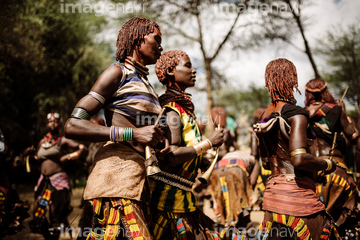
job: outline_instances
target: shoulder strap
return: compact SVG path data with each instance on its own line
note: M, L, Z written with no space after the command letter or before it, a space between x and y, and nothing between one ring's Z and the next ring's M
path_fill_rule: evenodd
M321 118L326 116L328 112L336 106L335 104L325 103L323 104L316 110L314 114L312 114L311 118L315 120L315 121L321 119Z
M253 129L255 133L261 133L259 132L265 133L271 130L274 126L275 125L276 127L276 123L278 123L282 134L288 139L289 139L290 135L289 135L291 128L291 126L287 123L285 119L280 116L275 116L277 117L272 118L265 122L257 123L253 125Z

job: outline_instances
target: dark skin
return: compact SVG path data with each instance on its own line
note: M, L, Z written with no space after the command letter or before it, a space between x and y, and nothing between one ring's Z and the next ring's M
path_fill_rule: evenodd
M257 179L260 174L261 169L259 161L259 157L258 144L259 146L258 140L255 133L253 131L251 134L250 148L251 146L251 155L255 157L256 161L256 162L252 171L249 177L250 184L251 184L253 188L254 188L257 182Z
M224 132L224 143L225 144L221 145L219 152L219 159L221 159L226 153L230 152L230 148L233 146L235 150L238 150L239 148L237 144L236 139L232 136L231 135L230 130L224 127L223 126Z
M49 159L44 160L41 165L41 174L45 175L46 176L50 176L56 173L63 171L62 164L67 161L69 161L68 154L62 156L59 160ZM66 151L70 148L73 149L79 150L80 156L81 154L85 154L87 153L87 149L83 144L77 143L79 142L63 137L62 138L59 146L61 150ZM60 125L61 125L58 119L50 119L47 124L47 128L51 134L56 135L54 134L59 134ZM43 141L41 141L38 146L38 150L43 142Z
M322 139L318 138L314 145L310 146L310 152L314 154L316 156L328 156L330 155L330 151L332 147L329 143ZM349 119L344 109L342 109L340 120L340 122L343 134L345 135L347 139L351 139L352 135L356 132L357 133L358 132L356 128L349 121ZM323 103L323 102L319 101L315 101L310 103L310 105L306 107L306 110L309 111L310 116L314 114ZM350 142L356 146L357 153L359 150L360 152L360 142L358 141L359 137L357 137ZM340 149L335 147L333 155L341 157L343 156L343 154ZM357 154L355 159L357 163L360 163L360 155L358 154ZM360 177L360 173L356 173L357 177Z
M138 144L143 145L136 150L142 151L142 147L146 145L156 146L162 139L163 131L158 127L153 125L147 126L137 126L136 121L111 111L105 111L107 126L128 127L133 127L133 134L134 148ZM65 135L73 139L90 141L95 142L109 141L109 127L98 125L88 120L84 120L73 118L69 118L65 126ZM154 32L145 36L140 48L136 47L131 56L133 58L144 66L156 63L157 59L160 57L162 49L161 42L161 35L158 29L155 28ZM101 95L106 99L110 98L118 88L123 75L121 67L117 65L113 65L106 69L99 77L93 86L91 90L96 92ZM91 96L86 94L77 104L76 107L85 109L91 115L96 115L102 108L104 106Z
M172 153L168 154L168 164L175 165L182 164L193 159L197 156L195 151L192 146L186 147L179 147L181 143L181 132L180 117L175 111L171 110L167 110L166 114L167 116L167 122L170 130L165 133L165 137L169 140L170 146ZM183 56L173 72L168 72L169 79L174 82L179 86L182 91L189 87L193 87L195 85L196 77L196 70L192 66L191 62L188 56ZM219 147L223 142L223 130L217 130L208 138L212 143L214 147Z
M284 174L298 174L309 177L314 180L315 178L315 173L319 171L327 169L327 164L325 160L320 159L309 153L305 153L303 154L298 154L292 157L290 161L281 161L278 158L278 166L276 166L270 161L270 157L262 159L264 165L268 163L273 175ZM296 115L289 118L291 129L289 143L289 150L290 152L296 149L304 148L307 149L307 138L306 131L308 122L306 117L302 115ZM278 101L276 105L272 102L268 107L262 117L262 119L269 116L274 111L280 112L282 108L286 103L282 101ZM334 163L330 172L335 170L336 166Z

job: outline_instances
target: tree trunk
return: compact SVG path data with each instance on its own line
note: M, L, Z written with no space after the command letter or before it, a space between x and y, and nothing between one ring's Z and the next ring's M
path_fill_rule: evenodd
M312 53L307 40L305 36L304 30L302 24L300 17L300 7L299 10L299 14L296 14L296 13L291 3L291 0L285 0L285 1L289 6L294 18L295 19L302 37L304 42L305 48L305 53L306 53L308 57L312 67L314 71L315 78L320 78L320 75L317 69L317 67L313 58Z
M211 79L212 81L212 75L211 60L207 58L204 58L205 67L206 71L206 78L207 86L206 84L207 100L206 110L207 118L207 122L205 131L207 136L211 136L210 135L214 130L214 126L213 122L211 118L211 109L213 106L213 99L212 95L213 87Z

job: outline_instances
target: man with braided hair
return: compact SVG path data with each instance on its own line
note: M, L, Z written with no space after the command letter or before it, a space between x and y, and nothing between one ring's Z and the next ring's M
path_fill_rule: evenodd
M166 92L159 98L161 106L166 109L166 117L169 130L164 134L170 143L170 148L171 152L165 156L165 160L159 163L162 170L161 174L152 178L150 182L150 186L152 194L151 201L153 219L154 223L153 230L155 239L218 239L219 235L214 229L214 222L202 212L198 210L195 197L192 190L200 165L203 154L212 147L219 147L223 142L223 130L215 130L207 139L202 141L201 134L195 119L194 108L190 95L185 92L186 88L195 86L196 76L196 71L193 67L188 55L184 52L179 50L173 50L163 54L157 62L155 68L159 81L166 86ZM242 239L234 236L230 239Z
M65 127L65 132L68 137L81 140L95 142L108 141L98 151L95 156L92 171L88 179L84 193L84 199L91 203L90 209L93 213L93 219L89 218L89 224L83 223L92 229L91 233L88 231L80 232L79 238L84 237L88 239L153 239L146 223L149 221L148 192L146 186L145 147L149 145L155 147L161 140L163 132L158 126L153 125L161 109L157 95L147 79L148 71L147 65L155 64L162 52L160 28L157 23L142 17L133 17L123 25L118 34L116 60L120 62L109 67L103 72L93 86L90 92L78 102ZM94 123L89 119L103 108L105 109L106 127ZM87 237L85 233L90 233Z
M315 177L317 172L321 170L328 172L334 171L336 167L334 161L317 158L308 152L307 141L308 112L295 105L295 101L293 96L294 88L300 93L297 87L297 75L295 66L289 60L281 58L272 61L267 65L265 73L265 85L271 94L271 103L265 111L261 118L261 122L254 124L254 129L259 139L260 155L264 167L271 170L272 174L267 183L263 201L264 219L259 229L258 239L281 239L281 237L288 239L327 239L333 229L333 225L326 214L324 205L315 194Z
M326 183L318 183L316 189L317 194L325 205L327 211L333 218L339 227L338 230L341 236L347 235L351 239L350 235L355 234L355 230L357 206L356 197L357 193L356 188L356 184L352 176L353 174L348 168L345 162L345 142L344 135L356 148L356 163L360 163L360 145L358 131L349 120L345 110L338 104L329 91L326 83L323 79L317 78L309 81L305 86L306 93L305 108L309 113L311 129L316 137L313 144L309 148L310 152L316 156L325 159L331 157L336 161L337 165L336 170L332 173L326 175ZM332 145L335 140L335 146Z

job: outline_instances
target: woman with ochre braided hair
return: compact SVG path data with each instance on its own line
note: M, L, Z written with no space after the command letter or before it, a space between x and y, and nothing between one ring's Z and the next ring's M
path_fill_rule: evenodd
M33 219L29 224L32 231L43 234L46 239L58 239L61 230L61 226L63 223L65 228L69 226L67 217L70 212L70 184L68 175L63 170L63 164L68 161L72 161L78 159L81 155L85 157L87 153L87 148L83 145L71 139L63 137L60 132L61 120L59 113L49 113L47 116L47 124L46 126L49 131L40 142L37 149L36 158L37 160L41 161L41 175L35 188L34 214ZM46 210L49 206L50 210L50 223L45 218ZM68 153L70 149L77 149L74 152ZM31 152L32 148L27 151Z
M219 147L223 142L223 130L217 130L206 140L201 140L201 134L195 119L194 107L189 94L185 92L186 88L195 86L196 76L196 71L193 67L188 55L184 52L179 50L173 50L163 54L157 62L155 68L159 81L166 86L166 92L159 98L161 106L166 109L166 116L169 129L165 134L170 143L170 152L160 164L162 170L161 174L157 175L150 179L150 186L152 195L151 200L152 213L154 224L153 229L154 239L218 239L218 234L213 230L214 226L213 221L197 209L195 197L191 190L194 184L203 154L212 147Z
M95 142L107 141L107 143L98 150L95 156L92 171L89 176L84 193L84 199L90 202L93 219L88 219L92 232L86 237L83 231L82 236L88 239L152 239L147 223L149 219L148 202L148 192L146 188L145 154L144 150L146 145L155 146L160 142L163 132L158 126L153 125L161 109L157 95L147 79L148 71L147 65L155 64L161 53L161 31L157 23L142 17L134 17L126 22L119 31L117 42L116 60L121 62L107 68L96 81L88 95L84 96L76 105L65 127L65 134L72 138ZM103 107L105 111L106 126L102 126L90 121L91 116L97 114Z
M333 224L326 213L324 205L315 194L315 178L318 172L323 170L327 173L333 172L336 167L335 162L328 159L317 158L308 152L307 138L308 112L302 108L296 106L293 94L294 88L300 93L297 87L298 83L296 69L293 63L286 59L281 58L272 61L267 65L265 73L265 85L271 94L271 103L261 117L261 123L254 124L254 129L259 139L260 155L264 167L271 170L273 174L268 178L263 201L264 219L259 229L258 239L327 239L333 229Z
M326 175L326 183L317 183L317 194L325 205L327 212L331 215L338 226L339 235L350 237L351 234L355 235L355 226L358 222L356 214L358 212L357 207L356 194L357 196L356 184L353 178L353 173L349 170L345 160L345 151L346 149L344 135L356 147L355 162L360 164L360 145L358 131L351 122L349 122L348 117L344 109L338 104L329 91L326 82L322 79L311 79L305 86L306 93L305 108L310 113L310 126L316 136L314 142L309 149L311 153L318 157L325 159L331 157L336 161L337 165L336 170L332 173ZM332 148L336 132L336 136L334 150Z

